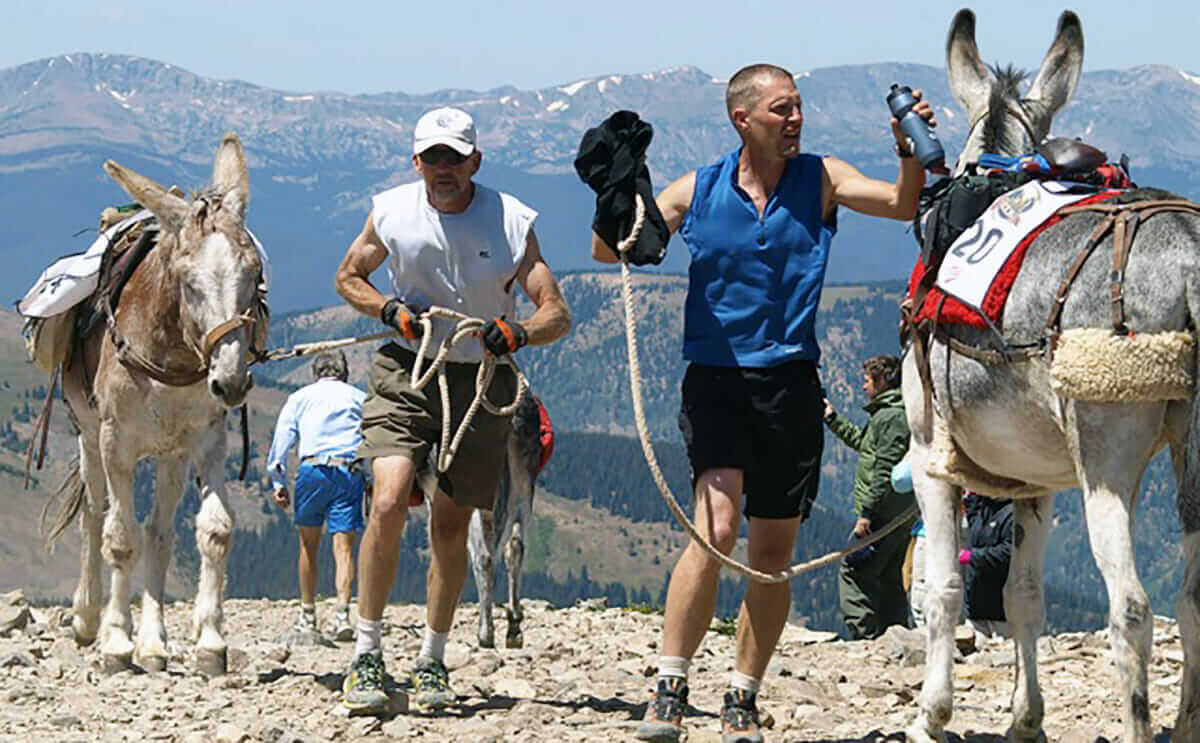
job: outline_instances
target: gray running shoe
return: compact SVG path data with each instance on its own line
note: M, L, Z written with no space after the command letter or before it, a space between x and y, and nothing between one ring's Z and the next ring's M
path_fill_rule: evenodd
M682 719L687 706L688 688L685 678L668 676L658 678L656 691L648 704L645 715L636 732L636 739L656 743L677 743L684 734Z
M312 613L301 611L298 616L292 628L293 633L317 633L317 626L315 612Z
M331 633L335 640L341 642L347 642L353 640L355 636L355 632L354 627L350 624L348 612L335 612Z
M721 715L722 729L721 743L763 743L756 703L756 695L741 689L729 689L724 696L724 703Z
M444 663L431 658L419 657L413 667L411 678L413 689L412 702L414 707L421 711L436 711L453 704L457 701L457 697L449 685L449 675Z
M362 653L355 658L343 682L343 705L354 714L378 715L387 712L389 707L389 697L385 689L385 668L381 657L373 653Z

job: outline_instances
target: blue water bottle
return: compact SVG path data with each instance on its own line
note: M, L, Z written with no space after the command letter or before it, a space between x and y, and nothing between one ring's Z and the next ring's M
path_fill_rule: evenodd
M913 108L917 102L910 87L893 83L886 99L892 114L899 122L900 129L912 143L914 153L924 168L937 172L945 169L945 154L941 143L928 124Z

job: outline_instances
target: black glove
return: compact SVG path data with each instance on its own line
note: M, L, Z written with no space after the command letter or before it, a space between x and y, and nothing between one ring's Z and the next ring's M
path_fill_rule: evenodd
M497 357L514 352L528 343L528 333L519 323L506 321L503 315L488 322L482 329L482 338L484 346L492 355Z
M633 265L658 264L664 259L669 233L653 196L648 168L644 164L645 153L652 138L652 127L630 111L617 111L598 127L587 130L581 141L575 164L578 175L597 195L593 229L614 251L620 240L628 236L635 221L635 193L642 197L646 211L644 224L636 244L626 255Z
M423 328L418 319L427 309L413 306L406 305L397 298L392 298L385 303L380 313L380 319L383 324L398 330L401 336L409 340L418 340L423 334Z

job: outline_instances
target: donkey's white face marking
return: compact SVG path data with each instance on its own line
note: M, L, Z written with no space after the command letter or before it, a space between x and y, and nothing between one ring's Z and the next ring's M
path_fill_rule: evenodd
M182 304L181 310L201 342L214 328L227 321L238 317L252 303L257 281L257 272L253 270L254 256L234 245L225 233L217 231L206 236L200 246L189 255L181 272ZM244 327L226 334L216 342L208 359L209 369L208 379L210 391L230 407L240 404L250 386L247 360L247 333Z

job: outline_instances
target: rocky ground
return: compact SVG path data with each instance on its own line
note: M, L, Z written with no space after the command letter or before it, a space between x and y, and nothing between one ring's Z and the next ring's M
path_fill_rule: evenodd
M409 714L403 690L395 696L396 713L386 719L347 717L340 706L340 689L351 646L286 645L287 632L299 607L295 601L235 600L225 603L230 673L209 680L192 672L187 640L191 604L177 601L168 608L168 626L174 654L167 672L102 675L96 649L78 649L70 636L66 607L32 608L17 591L0 598L0 741L175 741L201 743L419 739L445 741L630 741L652 683L662 616L590 604L556 611L541 602L527 601L523 649L481 649L475 640L476 606L468 605L459 610L447 658L460 705L442 717ZM760 697L760 708L773 718L768 742L845 743L904 739L901 731L913 714L922 679L923 645L920 636L899 631L872 642L833 642L830 634L787 627ZM1120 729L1105 632L1042 637L1040 653L1048 739L1078 743L1115 739ZM999 743L1008 724L1008 702L1013 671L1011 645L992 641L975 648L970 637L961 637L951 742ZM733 639L716 624L693 664L689 742L718 742L717 712L730 668ZM1158 731L1172 723L1178 702L1182 655L1175 623L1158 619L1151 672L1151 717ZM386 610L385 660L403 688L404 672L420 647L423 607L402 605ZM322 603L318 610L321 622L331 617L332 604ZM502 642L504 622L499 618L496 638Z

